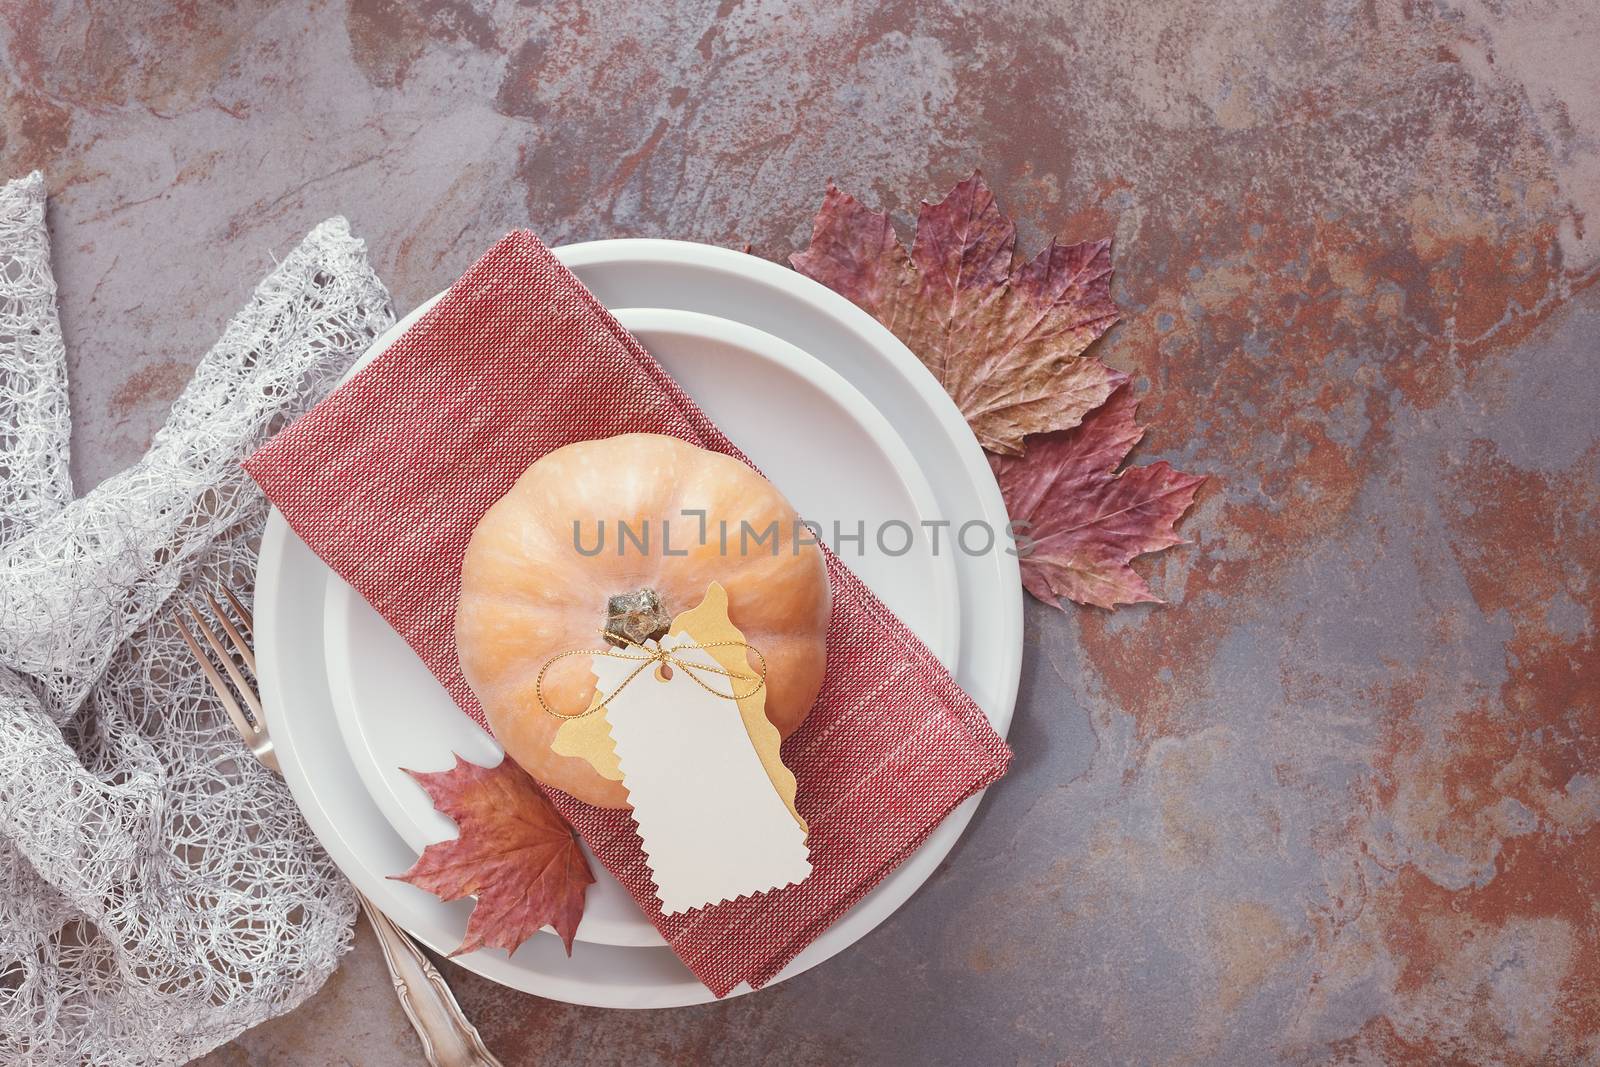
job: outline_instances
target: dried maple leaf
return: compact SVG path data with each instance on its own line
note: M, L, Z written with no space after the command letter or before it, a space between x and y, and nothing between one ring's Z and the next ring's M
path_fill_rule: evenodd
M1030 262L1015 263L1015 225L1001 210L977 171L937 204L922 203L910 252L898 242L886 213L875 213L830 183L807 249L790 257L793 268L849 298L888 327L931 370L954 400L986 451L1020 455L1025 434L1072 428L1127 378L1084 353L1119 317L1110 293L1110 241L1063 245L1054 242Z
M408 771L429 795L437 809L455 821L460 831L458 838L428 845L413 868L396 877L448 901L474 895L477 899L461 945L451 955L463 954L486 946L503 948L509 953L547 924L555 929L569 953L583 909L585 890L595 879L571 829L523 770L507 758L494 767L483 767L458 757L453 769L434 773Z
M1133 421L1137 403L1130 389L1122 387L1074 429L1029 438L1026 455L989 457L1013 521L1027 521L1026 535L1033 543L1020 560L1024 587L1042 601L1059 606L1061 597L1104 608L1144 601L1159 602L1128 562L1136 556L1183 543L1172 528L1190 505L1203 477L1181 473L1165 462L1116 471L1145 431Z

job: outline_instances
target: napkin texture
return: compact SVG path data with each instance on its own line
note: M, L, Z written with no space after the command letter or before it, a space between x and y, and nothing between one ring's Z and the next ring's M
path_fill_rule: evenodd
M517 231L491 248L428 313L362 372L248 458L246 467L310 548L365 597L414 649L467 714L483 725L485 716L459 670L452 626L465 547L479 518L534 460L569 443L636 431L668 434L748 462L662 368L530 231ZM1011 755L982 712L915 636L833 554L825 552L833 596L825 685L804 725L785 743L784 759L799 781L797 805L809 823L813 875L797 885L674 916L662 915L630 813L595 808L554 790L546 791L605 866L622 882L689 968L720 998L744 980L759 988L909 855L958 803L1003 775Z

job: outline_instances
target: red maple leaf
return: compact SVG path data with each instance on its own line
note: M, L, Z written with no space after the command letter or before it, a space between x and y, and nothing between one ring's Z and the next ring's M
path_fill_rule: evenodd
M1183 474L1164 462L1116 471L1145 432L1133 419L1138 403L1125 385L1075 429L1031 437L1024 457L994 456L989 457L1013 521L1027 522L1026 536L1033 542L1020 559L1024 587L1037 598L1059 606L1060 597L1105 608L1144 601L1159 602L1128 562L1136 556L1184 543L1174 532L1175 524L1191 504L1203 477Z
M522 769L507 758L494 767L483 767L458 757L453 769L434 773L408 771L429 795L436 808L454 820L460 831L458 838L428 845L412 869L396 877L448 901L475 895L477 899L461 945L450 954L457 955L485 947L502 947L509 953L547 924L555 929L569 953L583 911L585 891L595 878L571 828Z
M1018 262L1013 222L1003 214L978 171L937 204L922 203L910 252L898 241L887 214L871 210L830 184L815 220L810 246L790 258L794 268L842 294L882 322L921 359L955 400L994 467L1012 519L1029 523L1034 550L1021 561L1024 585L1035 597L1060 608L1062 597L1102 607L1157 599L1127 563L1135 556L1181 543L1172 531L1203 479L1179 473L1164 463L1115 473L1143 432L1132 420L1136 404L1124 386L1128 378L1085 352L1119 317L1110 293L1110 241L1051 245L1031 261Z
M793 268L844 295L888 327L928 367L953 398L986 451L1020 455L1024 435L1073 427L1127 378L1083 353L1119 316L1110 294L1110 241L1064 245L1053 242L1032 261L1016 261L1016 233L1013 221L1002 213L978 171L937 204L922 203L910 251L898 242L887 214L872 211L830 183L807 249L790 257Z

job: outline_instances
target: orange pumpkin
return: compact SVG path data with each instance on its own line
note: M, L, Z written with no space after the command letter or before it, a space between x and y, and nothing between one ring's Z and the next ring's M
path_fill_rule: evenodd
M699 604L713 580L727 592L730 619L766 661L766 716L785 738L797 728L815 700L823 679L830 594L821 551L805 537L796 538L796 513L774 486L738 460L662 435L633 434L565 446L536 461L478 523L465 554L455 631L462 668L500 744L534 778L592 804L616 808L629 806L623 783L604 778L585 759L557 754L550 745L563 720L543 710L538 695L561 716L582 713L595 699L589 656L571 656L554 661L536 690L541 668L563 651L601 647L612 598L652 590L668 618Z

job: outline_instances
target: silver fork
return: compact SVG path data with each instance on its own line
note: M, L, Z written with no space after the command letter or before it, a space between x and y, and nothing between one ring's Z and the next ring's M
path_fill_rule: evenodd
M415 1029L429 1063L437 1067L501 1067L461 1009L440 973L413 941L357 889L357 898L379 940L400 1004ZM194 631L181 615L176 617L183 636L244 741L256 758L275 772L282 774L262 713L260 698L239 663L254 677L258 670L248 636L253 632L253 616L226 585L221 590L238 621L237 626L215 597L206 592L206 599L227 640L227 646L193 603L185 605L193 621ZM203 651L195 630L214 654L216 662ZM247 715L233 693L237 692L252 713ZM227 678L216 666L219 661Z

